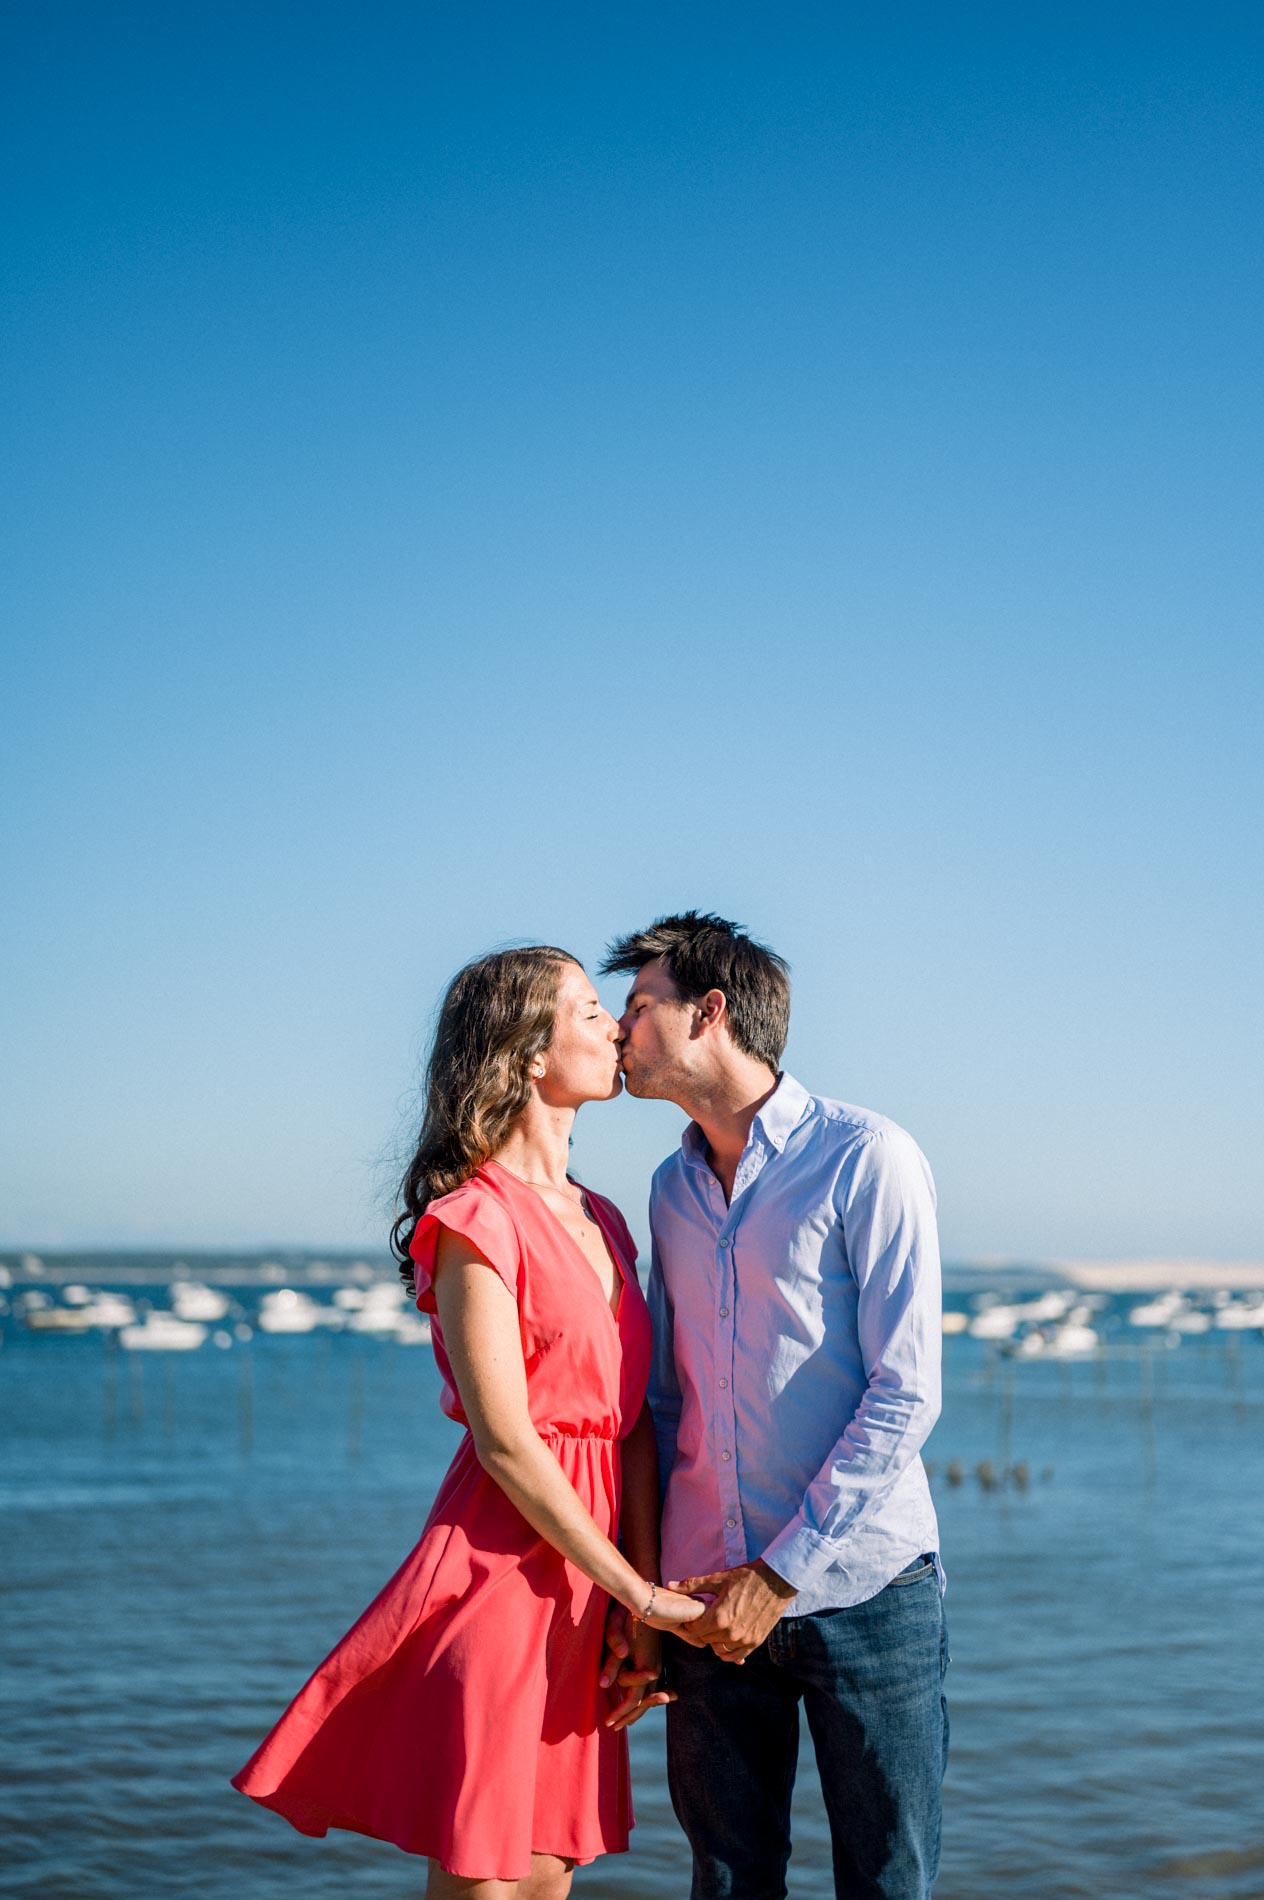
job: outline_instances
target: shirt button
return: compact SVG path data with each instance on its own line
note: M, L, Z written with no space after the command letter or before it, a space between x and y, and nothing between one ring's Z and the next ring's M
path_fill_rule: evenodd
M719 1310L719 1317L728 1317L729 1310L726 1306L722 1306Z
M730 1247L732 1243L730 1237L725 1236L721 1238L720 1243L721 1248L726 1249Z
M721 1378L719 1382L720 1389L727 1389L729 1381L725 1378Z
M737 1521L731 1517L726 1520L727 1527L734 1528Z
M731 1457L731 1453L727 1450L722 1452L722 1459L725 1461L729 1461Z

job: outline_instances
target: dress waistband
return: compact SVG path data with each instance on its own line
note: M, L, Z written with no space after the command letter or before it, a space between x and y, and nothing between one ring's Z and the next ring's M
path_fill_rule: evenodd
M620 1443L620 1434L612 1431L581 1431L564 1427L548 1427L536 1426L538 1436L547 1439L560 1439L585 1442L592 1441L611 1443Z

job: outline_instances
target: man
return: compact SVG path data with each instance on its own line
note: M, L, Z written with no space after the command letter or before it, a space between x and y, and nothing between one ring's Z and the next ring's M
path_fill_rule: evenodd
M936 1873L948 1726L942 1686L946 1657L936 1519L919 1453L940 1410L940 1291L933 1180L912 1138L885 1117L811 1095L779 1067L789 1023L786 963L725 919L688 911L614 943L602 969L633 974L620 1033L624 1082L633 1096L673 1099L693 1120L652 1181L649 1301L656 1328L651 1393L663 1483L662 1574L674 1587L714 1599L685 1640L669 1639L668 1773L672 1803L693 1850L692 1900L784 1900L800 1700L813 1735L832 1840L836 1894L851 1900L926 1900ZM621 1610L609 1624L612 1654L627 1655Z

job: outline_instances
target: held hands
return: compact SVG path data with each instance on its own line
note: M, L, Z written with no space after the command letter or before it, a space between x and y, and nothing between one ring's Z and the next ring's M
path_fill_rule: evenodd
M606 1621L606 1652L599 1683L605 1689L617 1684L625 1697L605 1719L606 1726L616 1729L628 1727L649 1709L675 1700L675 1693L661 1687L661 1630L678 1630L703 1616L704 1606L684 1594L658 1585L653 1592L653 1610L649 1616L635 1616L616 1601L611 1602Z
M710 1646L722 1660L740 1664L764 1642L797 1593L761 1559L726 1571L680 1581L671 1588L684 1593L708 1593L710 1598L703 1615L676 1630L683 1640L699 1647Z
M762 1560L726 1571L688 1579L655 1590L651 1615L636 1618L617 1601L610 1604L606 1625L606 1654L600 1679L603 1689L618 1685L625 1697L606 1719L606 1726L618 1729L632 1725L647 1709L676 1700L674 1692L662 1688L658 1631L670 1631L697 1647L711 1647L721 1660L740 1664L764 1642L797 1593Z

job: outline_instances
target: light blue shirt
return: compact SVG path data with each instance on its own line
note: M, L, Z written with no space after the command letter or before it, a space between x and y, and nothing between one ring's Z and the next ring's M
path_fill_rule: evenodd
M938 1549L938 1531L920 1451L940 1411L941 1297L934 1186L926 1160L906 1131L868 1111L812 1096L786 1073L755 1118L736 1173L731 1206L706 1159L706 1140L696 1123L654 1175L650 1205L652 1252L648 1297L656 1335L650 1390L664 1489L662 1576L669 1581L724 1570L761 1557L797 1591L789 1615L854 1605L874 1595L917 1555Z

